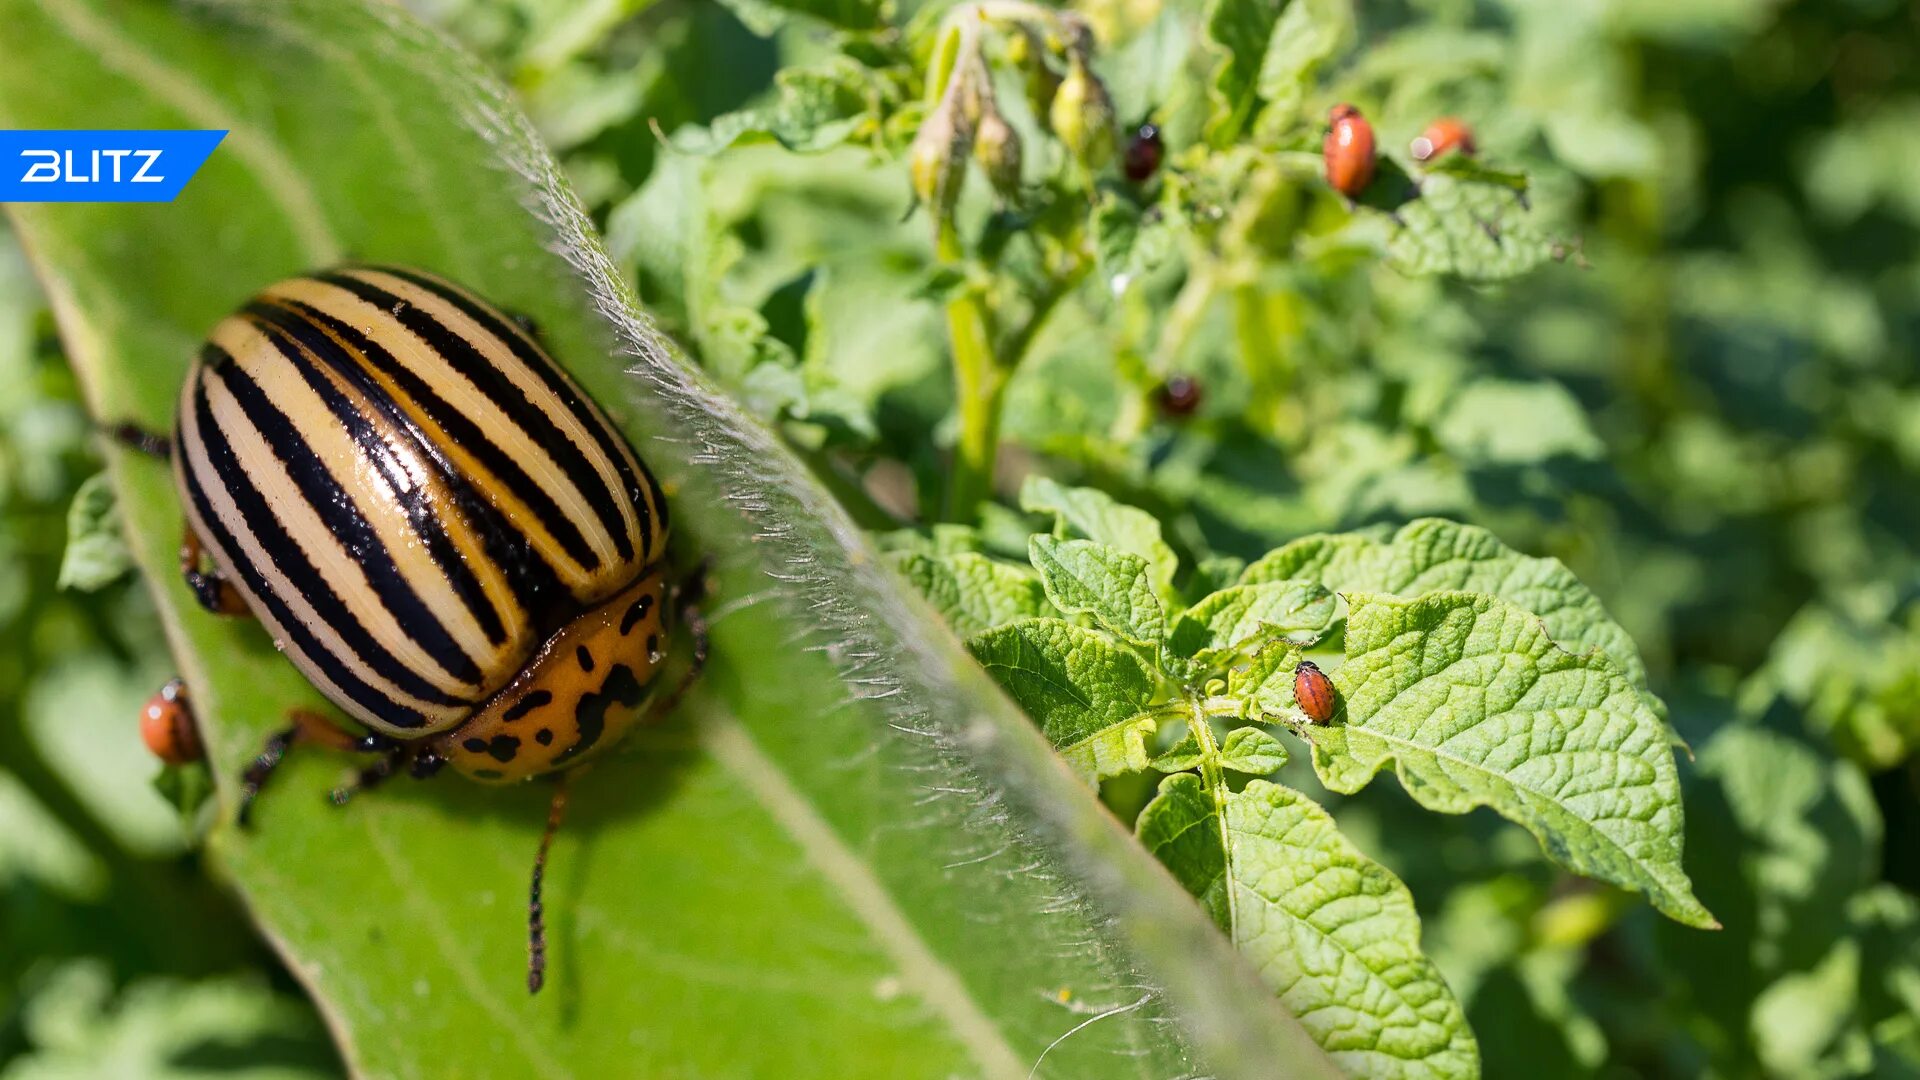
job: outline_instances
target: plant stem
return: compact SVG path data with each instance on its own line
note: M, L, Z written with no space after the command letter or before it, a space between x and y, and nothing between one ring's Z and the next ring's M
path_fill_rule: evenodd
M970 524L976 519L980 503L991 494L1004 394L1009 372L994 354L988 313L981 297L973 289L964 289L947 303L947 318L954 363L956 398L960 427L949 485L946 514L949 520ZM962 253L957 231L949 220L941 222L937 248L942 261L959 262Z
M1201 752L1200 772L1203 784L1213 803L1215 821L1219 831L1227 877L1225 895L1228 920L1225 928L1230 938L1234 936L1237 924L1237 914L1232 877L1232 838L1227 822L1229 792L1224 769L1220 762L1220 748L1212 729L1205 701L1196 696L1189 698L1189 727Z

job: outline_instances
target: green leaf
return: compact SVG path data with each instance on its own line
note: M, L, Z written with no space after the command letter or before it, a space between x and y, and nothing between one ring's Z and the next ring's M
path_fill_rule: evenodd
M967 642L976 659L1041 728L1043 732L1090 781L1148 767L1142 738L1152 725L1141 718L1157 689L1147 667L1132 653L1103 634L1056 619L1023 619L976 635Z
M944 554L909 552L894 557L894 565L944 617L955 634L965 639L991 628L1019 619L1046 615L1049 610L1039 578L1029 568L996 560L974 552L961 551Z
M783 69L776 78L775 98L765 105L722 115L703 128L691 127L676 133L670 141L675 150L692 155L711 156L735 145L774 142L793 152L816 153L842 144L874 119L876 86L868 70L850 59L841 56L819 68Z
M1298 792L1257 779L1219 803L1197 774L1181 773L1166 777L1137 822L1137 834L1261 970L1262 976L1349 1074L1362 1077L1470 1077L1478 1074L1478 1050L1460 1007L1437 969L1421 952L1419 922L1408 890L1392 873L1354 848L1339 832L1325 811Z
M1199 776L1186 771L1164 777L1154 799L1142 810L1136 822L1136 833L1141 841L1201 903L1207 912L1221 928L1231 931L1231 914L1228 904L1225 851L1219 817L1213 799Z
M1123 291L1134 277L1157 266L1171 255L1173 239L1164 214L1143 215L1143 208L1137 203L1112 191L1104 191L1100 195L1091 218L1094 246L1101 279L1116 293Z
M1409 890L1388 870L1364 855L1342 836L1325 810L1297 791L1257 779L1227 799L1230 894L1234 941L1349 1075L1365 1077L1442 1078L1478 1076L1478 1048L1458 1003L1436 967L1421 953L1419 920Z
M1284 8L1271 34L1258 72L1257 93L1267 103L1260 119L1263 130L1284 131L1309 118L1300 113L1321 66L1341 48L1354 32L1354 6L1344 0L1293 0Z
M1456 458L1469 464L1513 465L1540 462L1559 457L1583 460L1600 459L1605 447L1590 426L1585 410L1568 390L1558 382L1478 379L1460 388L1447 403L1432 427L1435 439Z
M1046 534L1035 534L1029 541L1030 559L1043 581L1047 598L1066 614L1090 614L1110 631L1142 647L1157 647L1166 630L1164 611L1152 588L1147 560L1095 541L1061 540Z
M1052 514L1057 528L1138 556L1147 562L1157 595L1165 599L1173 597L1172 580L1179 564L1176 555L1163 539L1159 521L1144 511L1118 503L1105 493L1089 488L1069 488L1038 474L1029 477L1020 493L1020 508L1029 513Z
M1505 184L1463 179L1443 173L1432 173L1421 182L1420 197L1400 205L1397 211L1403 226L1395 231L1388 245L1389 262L1407 274L1444 274L1475 282L1503 281L1520 275L1555 257L1556 245L1534 222L1526 199Z
M191 833L200 816L200 811L215 792L212 776L203 762L191 762L180 766L163 766L152 782L153 789L178 812L183 830Z
M629 435L672 494L676 551L712 563L713 659L685 705L580 776L548 869L550 988L526 999L526 888L551 789L405 781L336 809L324 797L353 767L346 757L302 746L275 776L247 833L230 825L239 772L289 709L323 702L257 625L200 612L176 572L182 510L166 464L111 450L109 466L130 540L198 711L222 805L206 854L326 1014L348 1070L367 1075L1027 1075L1044 1054L1043 1075L1265 1075L1276 1060L1329 1076L1327 1062L1202 916L1110 816L894 575L788 450L681 362L640 311L564 180L503 87L395 4L333 0L167 5L1 0L0 125L23 128L222 127L229 136L174 204L10 204L86 395L103 420L165 429L197 344L210 326L273 280L348 258L401 261L444 273L536 323L551 352ZM1051 995L1066 986L1077 1000L1129 1006L1091 1026ZM757 1037L715 1038L715 1016Z
M1602 653L1571 654L1554 643L1537 617L1497 597L1466 593L1435 593L1413 600L1350 592L1345 663L1332 676L1346 702L1346 723L1311 729L1316 769L1329 788L1344 793L1358 791L1384 764L1394 761L1403 787L1428 809L1457 814L1485 804L1529 829L1555 861L1576 872L1646 893L1656 908L1688 926L1716 927L1713 916L1695 899L1681 862L1683 816L1678 779L1665 726L1617 666Z
M758 35L771 36L793 20L809 20L842 30L876 30L885 26L885 5L879 0L720 0L741 22Z
M1203 661L1248 651L1262 639L1282 638L1297 644L1309 644L1321 638L1333 621L1337 606L1335 596L1319 583L1305 580L1281 580L1229 587L1202 599L1179 618L1170 644L1176 655L1200 657Z
M99 472L82 482L69 507L67 517L67 539L57 581L57 588L88 592L103 588L124 576L133 567L133 559L123 532L115 493L106 474Z
M1409 523L1385 540L1359 534L1324 534L1304 537L1271 552L1246 570L1243 584L1298 578L1316 580L1334 592L1384 592L1407 597L1444 589L1494 594L1539 616L1555 641L1572 650L1597 648L1606 652L1644 692L1647 683L1644 664L1628 633L1608 616L1599 599L1556 559L1525 556L1505 546L1493 533L1481 528L1438 519L1422 519Z
M1289 755L1284 745L1272 735L1258 727L1241 727L1229 732L1221 745L1220 762L1226 768L1256 776L1270 775L1288 763Z
M209 979L193 982L150 977L135 980L116 993L115 976L103 960L86 959L67 962L54 969L27 1003L21 1018L28 1049L9 1061L7 1075L14 1080L52 1080L90 1076L139 1076L162 1080L183 1080L215 1074L206 1061L258 1063L258 1071L222 1067L217 1074L286 1078L339 1076L323 1032L308 1011L258 980L238 977Z
M1294 694L1295 672L1302 658L1300 647L1284 643L1275 643L1261 649L1247 663L1229 670L1227 678L1227 694L1245 702L1248 718L1287 717L1306 723L1308 718L1299 710Z
M1159 771L1170 773L1197 769L1205 759L1205 754L1191 730L1187 734L1174 746L1151 759L1149 766Z
M1210 108L1206 126L1207 139L1215 146L1225 146L1235 138L1258 112L1258 89L1262 67L1276 25L1288 0L1213 0L1206 12L1205 39L1219 57L1209 87Z

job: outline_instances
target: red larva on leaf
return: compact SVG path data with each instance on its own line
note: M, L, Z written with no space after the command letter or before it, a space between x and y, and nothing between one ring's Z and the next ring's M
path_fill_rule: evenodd
M1476 153L1477 147L1472 129L1462 121L1453 117L1443 117L1432 122L1421 135L1415 138L1410 145L1411 156L1416 160L1424 162L1440 157L1450 150L1458 150L1462 155L1471 156Z
M1309 719L1316 723L1328 723L1335 710L1335 692L1329 677L1311 661L1302 661L1296 666L1294 688L1296 702Z
M1333 107L1329 115L1331 126L1323 142L1323 155L1326 178L1330 185L1350 200L1358 198L1372 180L1375 166L1375 142L1371 126L1354 106L1344 103Z
M181 681L173 678L151 697L140 713L140 728L143 741L154 755L169 765L182 765L204 758L204 750L199 740L194 717Z
M1199 382L1190 375L1176 374L1169 377L1155 392L1155 402L1162 414L1171 419L1184 419L1191 416L1198 408L1202 400L1203 392Z
M1124 153L1123 166L1124 174L1129 181L1136 184L1143 183L1154 175L1161 163L1164 150L1161 133L1156 124L1146 123L1139 126L1129 139Z

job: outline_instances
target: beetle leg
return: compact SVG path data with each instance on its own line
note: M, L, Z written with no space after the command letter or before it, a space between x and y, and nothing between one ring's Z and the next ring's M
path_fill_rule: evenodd
M404 744L394 743L374 762L361 770L352 783L335 788L330 794L330 800L337 806L343 806L356 795L377 788L395 773L412 750Z
M705 564L675 585L674 598L677 618L684 623L692 640L693 648L690 665L672 689L650 707L647 722L656 721L670 713L680 702L702 672L709 656L710 645L708 625L697 603L704 594Z
M165 459L171 457L172 441L170 436L149 431L131 422L124 422L106 426L102 430L116 443L126 448L151 457Z
M240 616L250 614L237 589L217 568L206 569L209 564L203 543L190 526L184 532L179 554L181 572L188 585L203 608L215 614L230 616Z
M294 709L288 711L289 726L269 736L260 752L244 771L236 820L243 828L250 825L252 807L260 791L280 765L290 747L297 742L312 743L336 750L354 752L358 740L327 717L311 710Z
M235 820L243 828L250 826L252 807L261 789L283 760L287 750L301 730L297 724L271 734L260 752L243 773L241 791Z

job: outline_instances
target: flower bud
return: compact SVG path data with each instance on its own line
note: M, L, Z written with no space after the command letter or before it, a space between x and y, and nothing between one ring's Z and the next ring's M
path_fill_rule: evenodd
M1088 67L1079 52L1072 55L1068 74L1055 93L1049 113L1052 127L1072 156L1090 171L1097 171L1111 161L1116 149L1115 114L1111 99L1103 83Z
M973 146L973 153L994 189L1005 199L1012 200L1018 196L1022 174L1022 148L1019 135L998 110L989 105L983 109Z
M958 200L965 177L967 157L974 141L974 132L951 98L940 104L923 122L910 148L909 163L912 187L915 194L938 219L949 216Z
M1049 111L1061 79L1048 59L1050 50L1037 31L1023 24L1007 41L1007 60L1023 70L1027 98L1032 113L1042 128L1049 128Z

